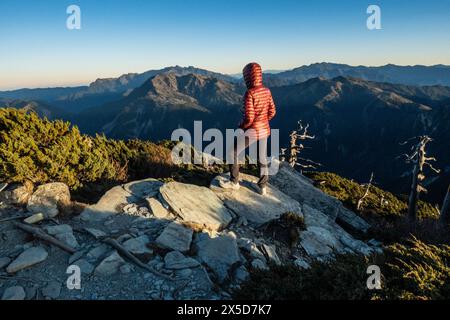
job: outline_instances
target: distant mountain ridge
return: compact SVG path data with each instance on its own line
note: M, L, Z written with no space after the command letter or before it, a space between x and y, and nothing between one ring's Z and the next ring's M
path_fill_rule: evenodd
M190 66L188 67L173 66L161 69L151 70L141 73L131 73L122 75L116 78L109 78L97 79L88 86L61 88L22 89L7 91L0 91L0 98L31 100L40 100L52 105L56 106L70 113L77 113L83 110L117 100L122 98L141 85L150 78L159 74L172 73L178 75L196 74L213 77L221 80L233 83L239 81L230 76Z
M7 91L0 91L0 98L44 101L46 103L60 108L69 113L77 113L83 110L120 99L127 95L133 90L139 87L150 78L158 74L173 73L177 75L197 74L216 78L223 81L242 84L242 75L227 75L191 66L187 67L173 66L160 69L151 70L141 73L131 73L122 75L116 78L109 78L97 79L88 86L29 89L22 89ZM268 70L264 76L264 81L267 86L274 87L296 84L318 77L330 79L340 76L358 78L370 81L419 86L432 86L437 85L450 86L450 66L441 65L429 66L399 66L391 64L379 67L354 66L332 63L317 63L303 66L287 71Z
M8 99L0 98L0 108L13 108L28 111L33 111L41 117L45 117L49 119L56 119L54 118L61 119L67 118L70 116L60 108L49 105L44 102L32 100L16 99Z
M191 129L195 120L202 120L205 126L220 126L224 124L222 120L227 118L235 118L237 122L243 91L241 86L209 76L194 74L180 75L170 72L156 75L121 99L101 106L87 109L83 111L72 120L84 131L91 133L102 132L111 137L119 138L166 139L170 137L170 133L175 129L181 127ZM95 123L91 119L96 119Z
M322 77L330 79L340 76L353 77L371 81L420 86L433 85L437 85L450 86L450 66L441 65L429 66L423 66L419 65L413 66L401 66L390 64L378 67L356 66L352 66L344 64L328 63L317 63L303 66L291 70L273 74L266 74L266 83L270 86L279 86L299 83L315 77Z

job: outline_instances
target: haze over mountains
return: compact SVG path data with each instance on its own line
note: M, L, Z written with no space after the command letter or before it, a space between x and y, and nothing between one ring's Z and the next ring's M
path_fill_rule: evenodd
M439 159L435 166L443 169L443 173L427 181L433 185L433 197L439 201L450 176L450 88L442 85L450 85L450 67L443 66L425 67L400 67L390 65L376 68L360 67L323 63L302 67L290 71L264 75L264 83L271 87L278 113L272 124L273 128L280 128L282 147L287 145L290 131L296 129L298 119L310 123L310 132L316 136L315 140L307 141L304 156L323 164L323 169L365 182L373 171L378 183L396 192L407 192L407 166L396 156L409 151L398 143L415 136L427 133L436 140L429 144L429 154ZM0 105L35 111L42 116L66 119L79 126L82 131L90 134L103 133L110 137L123 139L136 138L156 140L169 139L173 130L181 127L192 130L194 120L202 120L204 130L211 128L235 128L241 117L242 94L246 91L241 80L234 77L192 67L185 68L176 66L137 74L127 74L117 78L99 79L87 86L74 88L25 89L0 93Z
M88 86L32 89L22 89L7 91L0 91L0 98L32 100L41 100L63 109L68 112L75 113L88 108L116 100L127 95L132 90L140 86L151 77L156 75L170 72L180 76L192 73L201 75L212 76L221 80L233 83L243 82L238 75L227 75L193 67L186 67L174 66L156 70L151 70L141 73L133 73L125 74L117 78L111 78L97 79ZM285 71L279 71L267 70L264 77L266 86L273 87L299 83L315 77L321 77L331 79L340 76L353 77L373 81L423 86L428 85L439 85L450 86L450 66L439 65L433 66L403 66L389 65L378 67L352 66L332 63L317 63Z
M133 73L125 74L117 78L111 78L97 79L88 86L33 89L21 89L9 91L0 91L0 98L31 100L41 100L52 104L70 113L75 113L91 107L96 106L119 99L125 96L133 90L141 85L150 78L158 74L169 73L180 75L193 74L206 75L232 82L238 81L230 76L225 75L193 67L184 67L174 66L156 70L151 70L141 73Z

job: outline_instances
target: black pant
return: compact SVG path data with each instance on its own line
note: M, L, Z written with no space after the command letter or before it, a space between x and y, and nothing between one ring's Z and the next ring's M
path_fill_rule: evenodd
M250 144L250 140L245 136L245 144L239 145L235 142L233 151L233 155L234 163L229 165L230 169L231 180L234 184L239 182L239 165L238 156L254 143L258 144L257 145L257 151L258 163L260 178L258 182L258 187L263 187L267 185L269 180L268 170L267 155L267 142L268 138L264 138L257 141L253 141Z

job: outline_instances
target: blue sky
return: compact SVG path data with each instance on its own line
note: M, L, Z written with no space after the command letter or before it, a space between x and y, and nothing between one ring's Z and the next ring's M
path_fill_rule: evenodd
M172 65L195 66L225 73L238 73L248 61L258 61L267 69L287 69L306 64L325 61L361 65L383 65L389 63L404 65L450 64L450 0L391 0L387 1L343 0L279 0L275 1L253 0L122 0L69 0L0 0L0 89L86 84L100 77L113 77L130 72L140 72ZM371 4L380 5L382 15L382 30L371 31L366 28L367 8ZM71 3L81 7L81 30L67 30L66 25L66 9Z

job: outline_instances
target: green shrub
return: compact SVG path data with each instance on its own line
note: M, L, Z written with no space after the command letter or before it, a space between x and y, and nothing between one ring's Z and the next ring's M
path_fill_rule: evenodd
M422 300L450 299L450 246L446 245L428 245L414 237L405 244L395 244L388 247L386 251L386 260L385 269L386 283L385 298L390 299L407 299Z
M71 125L67 122L42 119L32 112L29 113L14 109L0 109L0 180L7 182L21 182L30 181L36 184L57 181L66 183L72 190L76 190L91 183L120 182L125 181L130 178L159 177L169 176L174 169L170 157L170 150L152 143L134 140L130 141L111 140L99 135L92 137L81 134L77 127Z
M308 177L315 181L317 187L326 193L338 199L351 209L356 211L358 201L365 194L366 187L359 184L353 181L339 176L333 173L325 172L304 172ZM363 206L362 215L375 215L390 219L395 219L406 215L408 205L406 201L397 197L391 193L372 185L368 196L364 199ZM419 207L418 214L419 218L438 218L438 211L431 205L423 201L419 201Z
M366 284L367 276L366 272L367 268L370 264L368 258L356 255L338 255L335 260L328 262L313 262L310 269L301 269L293 265L281 266L272 265L269 270L264 270L252 269L248 280L241 285L240 289L235 291L233 297L236 299L267 300L364 300L371 299L373 293L367 289Z

